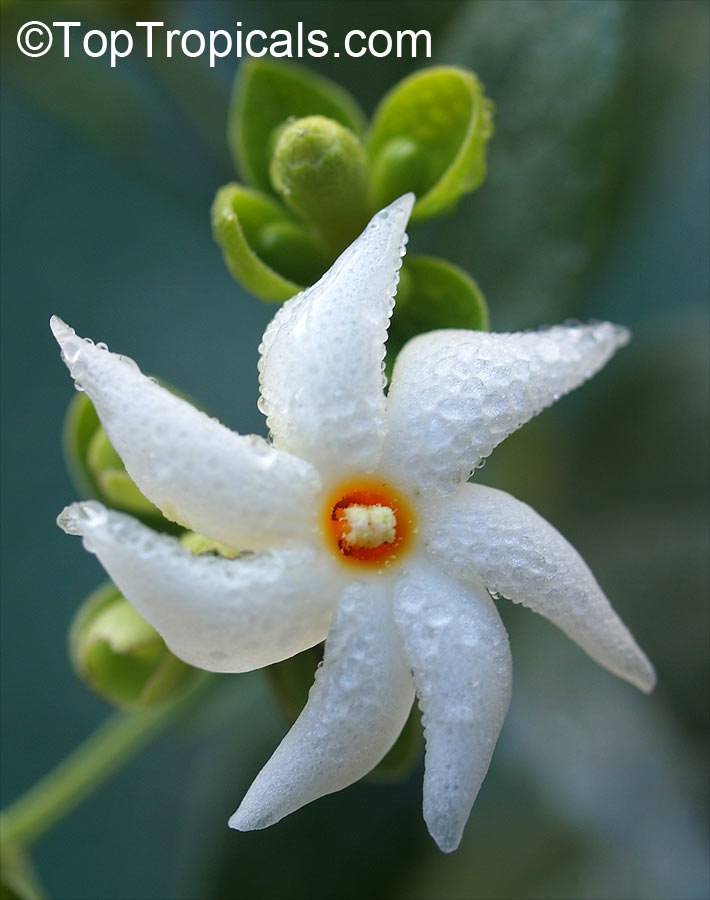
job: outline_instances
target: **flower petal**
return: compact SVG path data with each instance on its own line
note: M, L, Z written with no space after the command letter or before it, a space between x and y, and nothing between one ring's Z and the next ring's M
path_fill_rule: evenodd
M385 427L385 407L383 367L386 336L406 240L404 230L415 198L409 193L374 216L369 225L317 283L285 303L265 332L260 359L261 405L276 446L310 460L326 475L333 467L370 471L378 463Z
M426 743L424 788L424 816L431 835L445 853L457 849L472 806L489 766L493 751L509 705L512 679L512 664L506 631L494 606L483 586L465 586L429 564L420 562L396 583L394 613L405 643L405 651L413 670L423 720Z
M653 667L615 612L582 558L560 533L528 506L502 491L479 485L462 485L456 494L430 504L422 528L424 544L441 564L461 578L483 581L487 588L544 615L587 652L596 662L645 691L651 691L656 681Z
M103 350L82 338L55 316L50 323L72 377L90 397L112 443L141 491L160 508L166 517L238 549L254 549L280 540L303 539L304 533L316 532L317 503L321 486L317 472L308 463L271 447L262 437L238 435L142 374L132 359Z
M438 331L418 336L405 345L397 360L388 397L388 430L383 456L383 466L393 472L405 472L410 485L421 492L452 491L504 438L550 404L595 374L630 337L626 329L605 322L586 326L559 326L533 333L501 334L452 330Z
M391 617L391 607L387 581L352 582L342 596L326 642L324 662L318 671L306 707L250 788L240 806L228 823L241 831L267 827L313 800L346 787L370 771L393 745L409 714L414 695L411 673L404 659L400 638Z
M324 639L343 579L327 556L310 547L282 548L236 559L194 555L172 537L156 533L128 515L109 510L93 500L66 507L57 521L66 532L82 535L85 548L96 555L121 592L158 631L176 656L202 669L221 672L242 672L258 668L294 655Z

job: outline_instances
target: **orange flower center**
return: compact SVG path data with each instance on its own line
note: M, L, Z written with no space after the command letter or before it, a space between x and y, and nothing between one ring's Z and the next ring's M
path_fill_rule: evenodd
M412 505L402 493L383 481L369 476L360 476L340 483L328 494L323 510L323 530L327 540L344 562L362 565L388 566L410 548L416 529L416 519Z

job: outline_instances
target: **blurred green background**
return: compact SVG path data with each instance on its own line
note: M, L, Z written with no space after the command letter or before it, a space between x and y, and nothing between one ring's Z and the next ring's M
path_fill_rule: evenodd
M519 608L504 607L515 663L514 699L492 764L458 853L439 855L421 821L421 769L399 785L361 784L309 806L266 832L238 834L225 822L286 728L259 674L223 678L190 719L167 733L37 844L32 853L46 892L54 898L508 898L702 898L708 895L707 806L707 589L708 7L705 3L537 0L441 2L60 2L2 3L2 493L2 803L9 803L91 732L109 710L73 677L65 648L67 626L78 603L104 577L95 561L54 525L55 514L75 496L61 457L61 420L73 391L46 324L52 312L204 402L227 424L243 432L264 432L257 408L256 345L274 309L251 298L231 280L210 235L208 210L216 188L234 177L223 131L235 59L209 69L205 59L145 59L137 52L112 70L105 59L21 56L14 39L26 20L73 20L105 29L152 18L179 29L315 27L341 37L349 28L430 28L435 59L474 67L498 107L487 182L451 215L416 231L411 247L452 258L476 276L490 304L493 329L522 328L565 319L607 318L630 325L635 340L603 374L506 441L480 475L482 480L509 490L551 520L580 550L658 670L659 688L648 698L601 670L546 622ZM312 67L349 87L369 114L384 91L417 66L412 59L313 60Z

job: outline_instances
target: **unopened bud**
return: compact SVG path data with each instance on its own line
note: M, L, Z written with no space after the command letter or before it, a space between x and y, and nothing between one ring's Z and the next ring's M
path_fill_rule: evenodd
M96 692L117 706L136 709L146 708L171 698L186 687L197 671L172 654L157 631L143 619L113 584L107 583L90 595L78 611L70 629L69 642L71 660L78 675Z
M64 445L67 462L77 488L84 496L95 497L109 506L152 520L161 520L161 513L140 491L126 471L122 461L110 443L91 401L85 393L76 393L67 410L64 426Z
M111 506L139 515L150 516L159 516L161 512L142 493L127 473L120 457L111 444L103 427L99 425L88 446L86 463L103 496Z
M330 250L338 253L353 240L366 224L370 214L367 197L367 160L364 148L353 132L334 120L321 116L309 116L291 122L283 127L276 142L270 170L272 184L291 210L316 230Z

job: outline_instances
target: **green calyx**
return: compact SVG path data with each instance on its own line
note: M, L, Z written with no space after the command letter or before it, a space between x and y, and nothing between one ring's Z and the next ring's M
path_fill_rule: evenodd
M114 705L125 708L144 709L171 698L184 689L196 673L194 669L173 655L168 649L160 635L143 619L113 584L109 583L95 590L79 609L71 626L69 637L70 656L76 672L89 687Z

